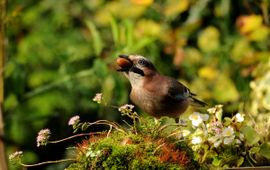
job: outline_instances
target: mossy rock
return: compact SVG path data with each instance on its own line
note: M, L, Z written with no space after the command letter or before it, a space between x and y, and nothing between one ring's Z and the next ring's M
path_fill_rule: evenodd
M136 128L140 131L128 131L124 132L115 130L108 134L108 132L93 135L88 139L77 145L77 161L65 169L68 170L77 170L100 169L108 169L112 170L115 169L119 170L124 169L161 169L167 170L194 169L199 169L198 163L194 161L192 151L185 142L174 137L167 137L162 135L162 133L156 133L155 135L151 135L148 131L149 127L143 126L145 128Z

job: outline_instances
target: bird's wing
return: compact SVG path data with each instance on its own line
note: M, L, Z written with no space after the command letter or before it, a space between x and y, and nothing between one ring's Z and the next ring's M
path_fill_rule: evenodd
M179 82L173 79L170 79L171 82L169 84L171 85L168 88L168 96L172 99L178 101L187 100L189 101L191 105L203 107L207 106L207 104L202 101L199 100L195 98L196 94L192 93L189 89Z
M179 82L173 79L170 79L170 83L169 83L170 85L168 87L168 96L175 100L184 100L189 98L190 96L194 96L195 94L190 92L190 90L182 84Z

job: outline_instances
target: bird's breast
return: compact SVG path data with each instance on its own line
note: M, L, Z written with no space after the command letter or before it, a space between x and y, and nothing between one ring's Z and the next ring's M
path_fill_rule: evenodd
M170 98L166 97L162 95L161 91L150 91L140 88L132 88L132 90L130 94L130 97L133 103L140 108L145 112L153 116L158 118L162 116L166 116L175 117L182 113L186 110L188 106L188 102L187 100L179 101L173 100Z
M132 88L132 90L130 94L130 99L131 97L132 102L140 108L147 113L151 114L153 113L155 109L154 105L159 102L158 99L159 98L156 98L154 93L144 90L140 89Z

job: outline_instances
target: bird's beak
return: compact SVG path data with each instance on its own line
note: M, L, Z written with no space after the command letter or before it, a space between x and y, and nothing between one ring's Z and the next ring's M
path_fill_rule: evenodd
M120 69L116 70L122 72L126 72L130 70L130 69L133 65L133 63L130 59L128 55L120 54L122 55L117 56L120 58L117 58L116 62L119 67L120 65Z

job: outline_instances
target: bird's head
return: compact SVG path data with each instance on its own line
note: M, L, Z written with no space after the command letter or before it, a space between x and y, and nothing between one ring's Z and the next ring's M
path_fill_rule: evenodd
M120 70L119 68L118 71L124 72L124 73L129 80L130 80L132 86L133 85L139 83L145 79L146 78L150 78L156 74L157 72L155 67L152 63L151 61L144 57L139 55L119 55L119 57L116 61L118 66L120 66Z

